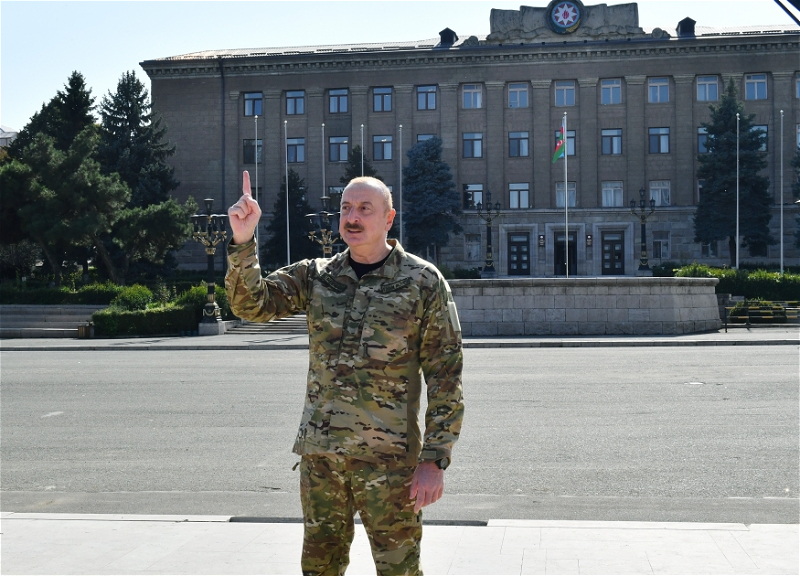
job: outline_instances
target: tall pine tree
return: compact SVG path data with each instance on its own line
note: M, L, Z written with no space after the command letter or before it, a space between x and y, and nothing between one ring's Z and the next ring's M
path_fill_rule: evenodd
M766 255L767 246L777 243L769 232L772 198L769 194L769 179L759 173L767 167L766 154L762 150L764 131L753 129L753 115L745 115L743 105L739 100L735 83L731 79L718 105L711 105L711 122L701 124L707 131L706 147L709 152L697 156L700 164L696 177L704 181L694 219L695 241L705 243L728 239L732 266L736 263L736 250L743 246L748 248L751 254ZM736 247L737 141L737 112L739 116L739 209L740 247Z
M314 212L305 197L305 183L296 171L290 168L288 172L289 188L289 227L290 259L292 263L302 259L319 257L323 254L320 246L308 238L309 228L306 215ZM274 269L287 265L286 232L286 178L283 178L281 188L274 205L273 218L265 228L270 237L261 244L261 260L266 266Z
M438 248L448 245L451 234L459 234L462 230L458 218L461 212L461 198L454 181L449 165L442 160L442 141L437 136L414 145L407 153L409 164L403 168L403 178L405 242L410 250L425 254L433 246L438 257Z
M362 176L362 162L361 153L362 149L360 145L355 145L349 155L344 174L340 178L340 183L345 186L353 179ZM383 182L383 179L373 166L368 156L364 155L363 162L363 176L368 177L373 177Z

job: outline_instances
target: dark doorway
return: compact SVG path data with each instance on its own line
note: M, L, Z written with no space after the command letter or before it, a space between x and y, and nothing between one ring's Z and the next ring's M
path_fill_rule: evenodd
M556 232L554 235L554 275L559 276L566 276L565 237L564 232ZM569 241L568 245L569 253L569 275L577 275L577 252L576 235L572 231L569 235Z
M509 256L508 267L509 275L530 276L530 245L528 233L515 233L509 234L508 241L509 246L508 255Z
M624 232L604 232L602 235L602 275L625 275L624 258Z

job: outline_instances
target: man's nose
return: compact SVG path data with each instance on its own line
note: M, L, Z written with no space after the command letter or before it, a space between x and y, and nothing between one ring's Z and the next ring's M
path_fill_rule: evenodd
M341 213L340 218L344 220L349 222L353 222L357 221L358 217L358 212L352 207L348 209L341 209Z

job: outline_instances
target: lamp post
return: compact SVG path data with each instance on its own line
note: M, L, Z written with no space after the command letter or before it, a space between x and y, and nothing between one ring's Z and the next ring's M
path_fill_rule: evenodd
M485 264L481 274L481 278L497 278L497 273L494 265L492 249L492 221L500 216L500 203L496 202L492 207L491 200L491 192L486 191L486 210L484 214L483 209L483 204L479 201L476 206L477 210L477 215L487 223L487 247Z
M653 275L649 265L647 253L646 232L646 222L648 217L654 213L655 209L655 201L652 197L649 202L649 212L645 211L648 205L645 201L645 191L642 187L639 192L640 199L638 205L638 214L636 210L637 204L634 199L630 200L630 204L631 214L639 217L641 224L641 251L637 275Z
M207 256L207 300L203 312L203 317L200 327L202 332L203 325L215 325L221 321L219 307L215 300L214 257L216 245L225 240L227 233L226 229L227 215L221 214L212 214L214 199L208 198L204 200L206 214L196 214L191 216L191 221L194 229L192 238L204 245ZM215 329L209 333L221 333Z
M322 246L323 252L323 256L328 259L332 254L332 246L338 238L337 230L338 230L339 212L329 212L331 199L326 195L321 196L322 204L322 210L318 212L306 215L310 229L308 235L309 239L316 242Z

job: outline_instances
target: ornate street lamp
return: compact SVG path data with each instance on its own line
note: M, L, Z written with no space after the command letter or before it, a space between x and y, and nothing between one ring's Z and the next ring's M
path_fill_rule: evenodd
M648 263L646 236L646 219L655 212L655 201L652 197L649 202L649 212L645 211L648 205L645 201L645 191L642 187L639 192L640 199L638 205L638 214L636 210L637 204L634 199L630 200L630 204L631 214L639 217L641 224L641 251L638 272L639 275L651 275L652 273Z
M221 214L212 214L214 199L206 198L204 202L207 214L196 214L191 216L191 220L194 230L192 238L204 245L207 256L207 302L204 307L202 324L215 324L221 321L219 307L215 300L214 257L216 245L226 239L226 231L227 215Z
M316 213L306 214L309 227L308 237L322 246L323 251L323 255L326 259L332 255L332 247L338 238L339 216L339 212L329 212L331 198L327 196L322 196L322 210Z
M497 273L494 265L492 249L492 221L500 215L501 204L497 201L492 207L491 200L491 191L486 191L486 210L483 214L483 206L482 202L478 202L476 206L477 210L477 215L487 223L487 244L486 259L484 267L481 273L481 278L497 278Z

